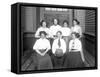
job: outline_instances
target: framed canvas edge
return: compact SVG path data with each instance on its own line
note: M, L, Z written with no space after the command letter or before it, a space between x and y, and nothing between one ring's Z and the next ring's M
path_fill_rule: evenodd
M17 8L16 9L17 11L16 16L17 14L16 18L17 17L15 22L18 24L12 24L11 25L11 29L12 27L11 32L12 33L13 32L12 28L13 30L12 26L17 26L16 30L17 32L16 38L17 40L16 44L17 44L15 53L17 54L13 53L12 52L15 50L13 49L11 50L12 57L11 58L11 72L18 74L22 74L35 73L40 73L55 72L70 71L76 71L89 70L93 70L98 69L98 49L97 51L98 45L98 38L97 40L98 36L98 30L97 32L98 24L98 16L97 18L98 14L98 8L96 7L80 6L76 6L66 5L59 5L45 4L41 4L31 3L27 3L17 2L19 3L15 3L11 5L11 7L16 6ZM96 40L95 44L96 42L96 48L95 51L96 49L95 60L95 66L93 67L89 67L77 68L63 69L58 69L48 70L50 69L46 70L40 70L34 71L36 70L26 71L21 71L21 49L22 51L21 44L22 40L23 42L22 38L21 38L23 33L21 33L21 25L20 27L21 23L21 6L28 6L43 7L51 7L64 8L79 9L87 9L88 11L88 9L92 10L92 9L96 11L96 19L95 20L96 24L95 28L96 26L95 30L96 28L95 32L96 36L95 42ZM15 58L16 62L14 70L12 67L14 63L13 62ZM16 19L12 17L12 14L11 16L12 18L11 19L11 23L13 23L12 20L13 19ZM13 36L12 34L11 36L12 40L11 38L11 45L13 41L12 42ZM17 55L15 57L12 55ZM15 39L14 41L16 41ZM12 48L12 45L11 46Z

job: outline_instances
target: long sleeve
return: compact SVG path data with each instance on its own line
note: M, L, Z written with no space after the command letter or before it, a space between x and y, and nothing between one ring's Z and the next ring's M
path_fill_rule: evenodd
M55 39L52 45L52 53L55 54L56 48L56 43L57 43Z
M71 34L73 31L73 27L71 27Z
M37 40L34 45L33 48L34 50L38 49L38 40Z
M82 28L80 26L79 31L80 36L82 36Z
M51 37L51 33L49 28L46 29L47 37L46 35L47 38Z
M61 48L63 49L63 53L67 52L66 51L66 44L64 40L62 40L62 44Z
M40 29L38 28L35 34L35 37L39 37L39 35Z
M78 40L77 43L77 47L79 51L82 51L82 44L80 40Z
M54 31L54 26L51 26L49 29L50 37L53 37L54 33L53 35L54 32L53 29Z
M48 39L47 41L46 45L47 43L47 48L48 50L51 49L50 43Z
M72 46L72 39L69 43L69 52L71 50Z

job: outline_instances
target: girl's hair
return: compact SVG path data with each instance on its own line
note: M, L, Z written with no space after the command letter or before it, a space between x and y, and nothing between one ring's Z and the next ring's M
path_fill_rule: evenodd
M43 22L46 22L46 26L47 26L47 22L45 20L41 20L40 24L42 27Z
M74 22L75 20L78 26L80 23L77 19L73 19Z
M41 36L41 34L44 34L46 37L47 33L44 31L40 31L39 35Z
M57 24L59 24L59 19L55 18L54 17L52 21L54 25L54 20L56 19L57 20Z
M62 32L61 31L57 31L56 34L58 33L62 34Z
M66 23L68 24L68 28L69 27L69 23L66 19L65 21L64 19L63 24Z
M79 38L80 37L79 33L74 32L71 34L74 34L76 38Z

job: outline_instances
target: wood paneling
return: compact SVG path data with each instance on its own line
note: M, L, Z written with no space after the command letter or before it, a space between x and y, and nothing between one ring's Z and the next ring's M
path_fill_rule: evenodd
M21 21L22 31L27 32L35 32L36 30L36 7L22 7L21 10Z
M96 53L95 47L96 49L96 43L95 30L96 25L95 20L95 15L96 17L95 12L95 10L86 10L85 13L85 34L84 32L85 38L85 44L86 44L85 48L91 55L95 57L95 51Z
M95 35L95 29L96 23L95 22L95 18L96 14L95 16L95 10L86 10L85 15L85 26L86 24L85 32L91 34L91 35Z
M95 47L96 49L96 43L95 36L89 34L85 34L84 32L85 40L85 48L87 52L88 50L88 54L89 52L94 58L95 56L95 51L96 53Z

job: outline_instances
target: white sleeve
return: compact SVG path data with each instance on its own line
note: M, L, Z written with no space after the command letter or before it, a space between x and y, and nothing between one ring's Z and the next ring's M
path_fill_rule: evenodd
M47 32L50 36L50 29L48 27Z
M47 40L47 48L50 49L51 49L50 42L51 41Z
M56 33L59 31L63 32L62 31L62 27L59 25L58 29Z
M80 28L80 33L82 37L82 28Z
M70 40L69 45L69 52L71 50L72 46L72 40Z
M63 53L67 52L66 51L66 44L64 40L62 40L63 46L62 44Z
M79 33L81 37L82 35L82 29L83 28L79 27Z
M71 29L69 27L69 37L71 34Z
M52 30L52 26L50 26L49 31L50 37L54 37L51 35L53 35Z
M77 42L77 47L79 51L82 51L82 44L80 40Z
M55 54L56 48L56 41L55 39L52 45L52 53Z
M33 47L34 50L38 49L38 43L39 45L38 41L37 39Z
M39 35L40 29L38 28L35 34L35 37L38 37Z
M71 34L73 31L73 27L71 27Z
M49 27L47 30L47 37L51 37L51 33Z

